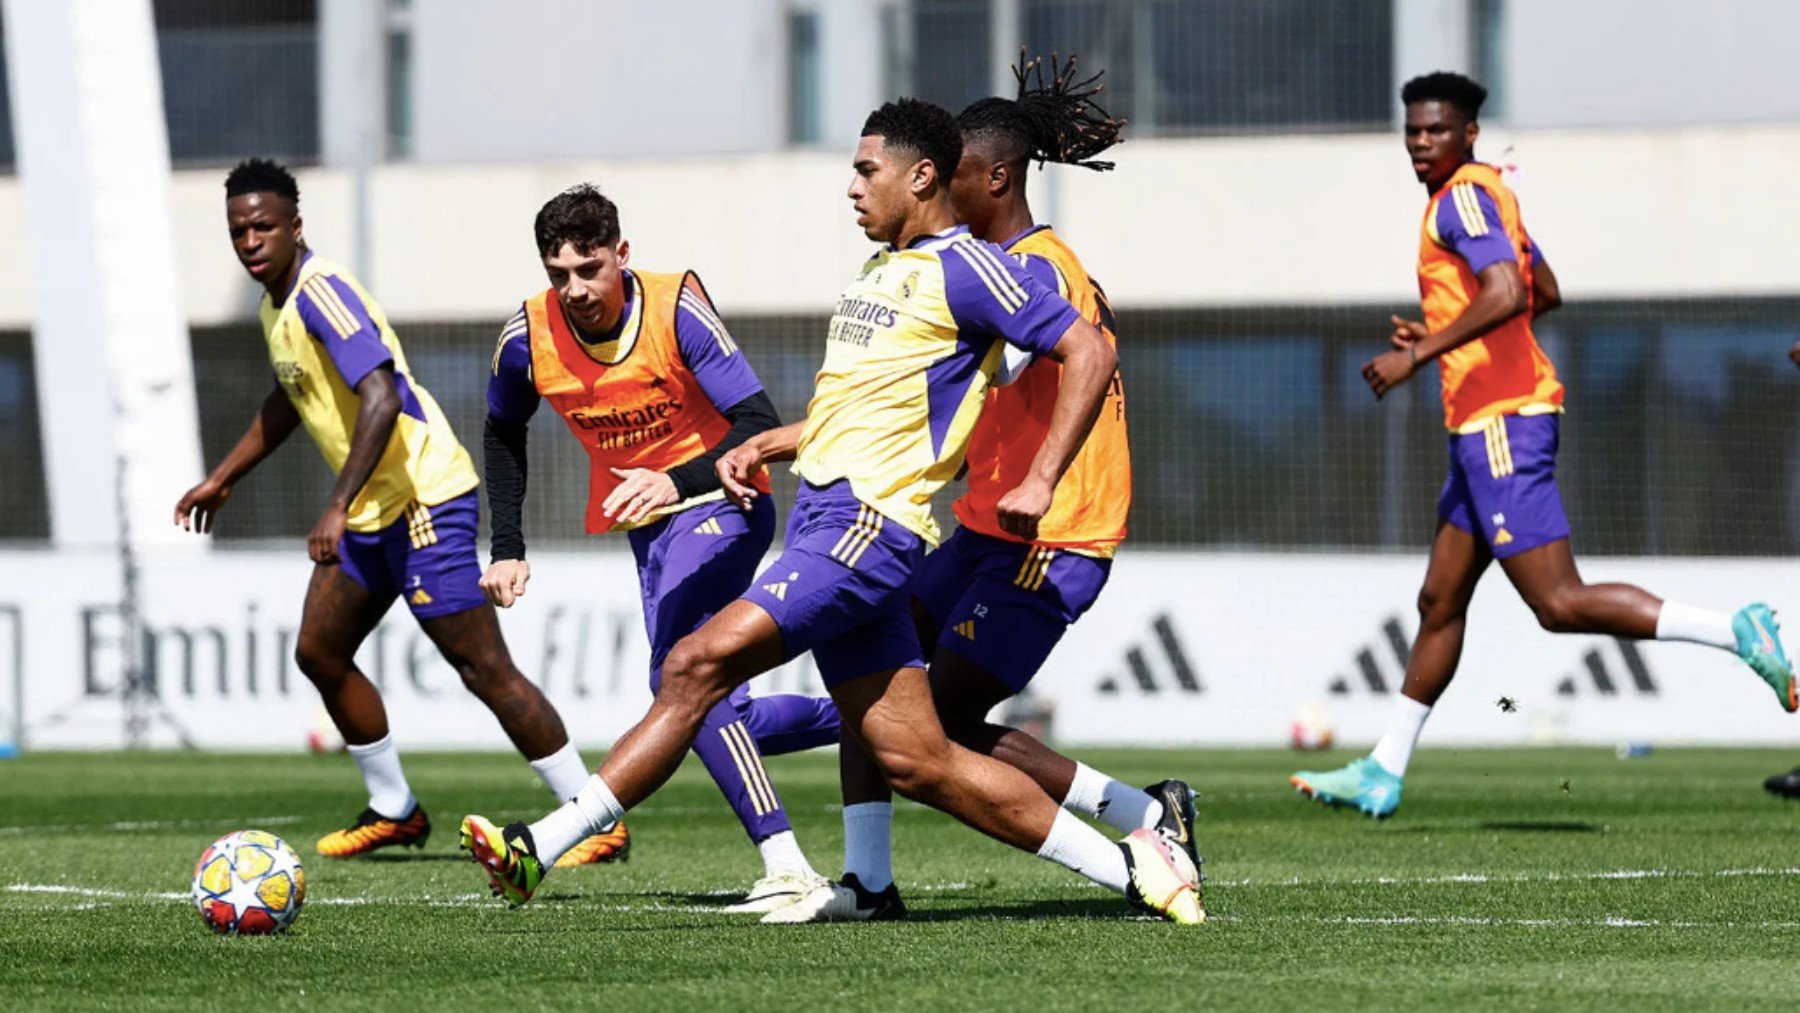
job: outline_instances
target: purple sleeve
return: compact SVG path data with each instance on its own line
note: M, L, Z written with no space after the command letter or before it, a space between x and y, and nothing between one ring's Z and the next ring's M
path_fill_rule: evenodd
M526 317L522 308L508 323L501 334L492 363L492 371L487 390L487 402L490 415L503 421L520 424L528 422L537 409L540 399L532 372L532 364Z
M296 296L298 310L308 332L323 345L347 386L353 389L373 370L394 360L392 354L383 341L381 332L355 290L338 278L322 274L313 274L300 288Z
M722 413L763 389L759 379L712 306L703 296L684 286L678 300L676 315L676 337L681 356L715 407Z
M1046 287L1032 271L987 242L951 242L940 254L945 276L946 300L959 329L988 335L1035 353L1049 353L1078 317L1077 311L1051 287Z
M1028 273L1046 289L1059 295L1064 295L1066 288L1065 282L1055 264L1047 258L1033 254L1017 254L1014 259L1022 263Z
M1454 184L1439 201L1436 216L1436 229L1440 242L1467 262L1471 271L1477 273L1494 264L1502 262L1517 262L1517 255L1503 226L1497 204L1487 190L1474 183Z
M1545 263L1545 257L1540 244L1531 236L1527 234L1527 251L1532 267Z

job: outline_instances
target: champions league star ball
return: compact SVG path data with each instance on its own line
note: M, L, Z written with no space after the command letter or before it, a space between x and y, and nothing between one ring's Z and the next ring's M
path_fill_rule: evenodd
M192 887L193 898L202 918L209 928L222 935L264 935L282 932L292 924L301 909L305 891L305 875L298 856L289 845L276 836L260 830L242 830L219 838L204 851L196 866Z
M1289 744L1292 749L1303 751L1317 751L1330 748L1334 741L1334 732L1329 715L1321 704L1311 703L1301 708L1292 720L1289 731Z

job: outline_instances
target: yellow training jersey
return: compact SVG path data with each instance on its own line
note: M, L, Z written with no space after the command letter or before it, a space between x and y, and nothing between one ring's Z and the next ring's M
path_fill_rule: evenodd
M817 487L846 479L859 500L935 545L940 534L930 508L931 497L958 471L1005 342L1037 354L1049 353L1079 315L1067 301L1038 283L1018 262L959 227L918 239L904 249L885 248L869 259L840 297L827 334L826 353L800 439L794 471Z
M374 369L391 363L403 405L387 446L373 473L350 506L348 528L358 532L375 532L395 522L410 504L436 505L474 489L479 481L470 459L428 391L411 378L398 339L377 303L346 270L323 258L307 252L296 285L279 308L265 294L259 314L275 375L334 473L345 465L361 401L354 388Z

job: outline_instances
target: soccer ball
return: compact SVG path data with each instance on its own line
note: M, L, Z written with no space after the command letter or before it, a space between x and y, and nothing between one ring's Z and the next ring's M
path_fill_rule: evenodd
M311 753L318 755L342 753L346 751L346 744L341 734L336 727L328 711L321 706L315 713L306 737L307 748Z
M1289 730L1289 744L1292 749L1303 751L1317 751L1331 748L1335 738L1331 720L1324 707L1314 702L1303 707L1296 713Z
M305 876L299 857L287 843L270 833L258 830L242 830L221 837L205 850L196 865L191 893L203 921L214 931L223 935L264 935L282 932L292 924L301 909L305 892Z

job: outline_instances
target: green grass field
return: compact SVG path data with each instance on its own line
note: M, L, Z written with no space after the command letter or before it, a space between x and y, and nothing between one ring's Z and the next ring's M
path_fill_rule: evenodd
M456 821L468 809L507 819L536 814L544 797L515 756L419 754L407 758L409 775L438 823L428 849L335 863L313 855L311 841L362 805L348 758L150 754L33 755L0 764L0 1006L260 1009L297 1006L494 1009L787 1009L809 1004L947 1009L1260 1008L1553 1007L1793 1009L1800 997L1800 808L1762 794L1759 780L1795 758L1775 751L1666 751L1623 763L1604 750L1424 751L1398 817L1381 825L1299 799L1284 782L1298 757L1285 752L1091 751L1083 759L1139 783L1178 773L1204 789L1201 828L1212 923L1189 929L1134 917L1121 902L1049 865L978 837L936 813L903 804L896 818L897 872L914 919L904 924L772 927L716 912L761 871L754 852L696 763L631 818L636 843L630 863L555 873L530 908L514 912L487 896L482 874L455 849ZM220 939L205 931L186 896L194 858L217 834L259 825L294 842L310 873L307 907L286 938ZM842 852L833 757L822 753L769 764L815 865L834 874ZM1305 757L1308 766L1343 762L1343 752Z

